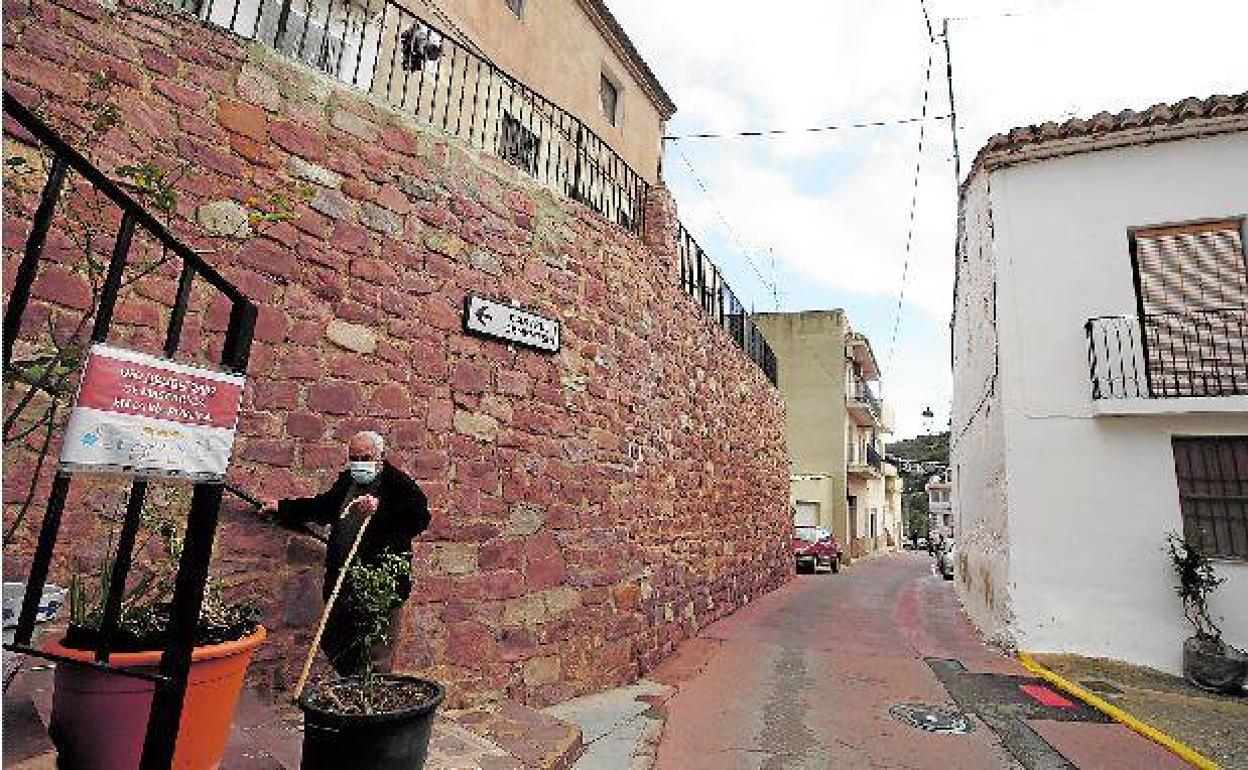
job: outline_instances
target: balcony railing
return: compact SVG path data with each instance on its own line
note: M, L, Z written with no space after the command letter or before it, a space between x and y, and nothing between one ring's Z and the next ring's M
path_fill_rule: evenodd
M680 225L678 232L681 281L682 289L699 304L733 339L746 355L758 365L773 384L777 384L777 364L775 355L764 337L722 276L719 270L688 232Z
M1085 325L1093 399L1208 397L1248 395L1248 308L1219 308L1136 316L1112 316L1089 319Z
M582 121L499 68L470 43L458 40L392 0L169 0L174 5L214 25L262 43L358 89L380 97L420 121L497 156L559 192L586 205L635 234L640 232L647 182Z
M882 407L880 402L864 379L855 374L852 380L852 385L848 396L850 399L866 403L874 419L879 420L882 414Z

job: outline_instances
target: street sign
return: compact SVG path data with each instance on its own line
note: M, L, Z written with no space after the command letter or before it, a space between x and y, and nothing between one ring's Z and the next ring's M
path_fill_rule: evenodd
M223 480L230 459L245 377L177 363L146 354L97 343L90 348L76 401L68 422L60 458L61 469L68 472L109 471L145 476L169 476L211 481Z
M560 325L558 321L498 302L470 294L465 300L464 327L468 332L522 345L553 354L560 349Z

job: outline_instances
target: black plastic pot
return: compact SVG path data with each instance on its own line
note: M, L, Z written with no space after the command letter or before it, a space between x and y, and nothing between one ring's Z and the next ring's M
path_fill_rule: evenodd
M1248 673L1248 654L1224 642L1193 636L1185 640L1183 650L1183 665L1185 678L1202 689L1229 694L1240 694Z
M386 675L385 679L418 682L435 691L434 697L416 708L376 714L344 714L323 709L309 703L310 692L299 699L299 705L304 713L304 734L301 770L339 770L352 767L374 770L419 770L424 766L436 711L445 696L445 689L436 682L405 675Z

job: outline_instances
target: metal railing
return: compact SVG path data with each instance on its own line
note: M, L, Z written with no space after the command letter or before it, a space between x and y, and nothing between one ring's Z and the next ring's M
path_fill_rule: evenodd
M761 332L724 279L718 268L683 226L679 225L678 234L681 286L733 339L749 358L757 364L773 384L778 384L778 369L775 355Z
M882 407L880 402L871 389L865 380L855 373L853 377L852 386L849 397L866 403L872 414L878 421L882 414Z
M66 226L84 214L66 215L74 204L63 200L76 189L89 189L102 208L91 213L103 219L85 241L102 237L114 211L119 221L111 243L111 251L100 290L83 322L91 319L90 343L107 343L124 286L154 268L132 253L143 251L139 241L160 246L161 264L168 258L178 277L168 301L147 299L158 307L169 307L162 354L171 360L182 346L188 309L201 283L228 303L229 318L219 354L221 368L246 373L258 310L255 304L186 244L176 238L157 217L6 91L2 97L5 115L24 130L50 162L5 308L3 356L6 387L17 380L15 368L30 361L15 362L15 342L22 334L27 313L33 316L36 281L45 262L57 263L65 257L44 254L51 234L66 238ZM168 638L157 670L109 664L119 629L126 582L134 555L149 482L140 476L132 481L103 599L95 661L86 663L31 646L36 614L57 544L69 545L61 527L74 476L60 468L52 479L12 643L5 643L4 650L152 682L154 687L139 768L153 770L171 767L222 497L222 487L203 480L194 485L169 611ZM49 387L46 374L30 388ZM13 412L6 412L6 444L12 446L7 431ZM45 371L59 368L44 361Z
M1217 308L1134 316L1111 316L1089 319L1085 325L1088 348L1088 365L1094 399L1203 397L1248 395L1248 308Z
M866 464L878 471L882 471L883 457L875 447L873 443L866 444Z
M405 7L389 0L168 0L172 5L242 37L259 41L346 84L381 97L418 120L491 153L633 233L640 234L648 183L579 119L499 68L471 43L454 38Z

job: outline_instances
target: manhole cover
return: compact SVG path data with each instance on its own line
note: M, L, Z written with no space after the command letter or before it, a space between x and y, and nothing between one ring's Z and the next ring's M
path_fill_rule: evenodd
M965 734L972 731L973 725L970 715L944 708L920 704L896 704L889 709L891 714L904 722L925 731L943 734Z

